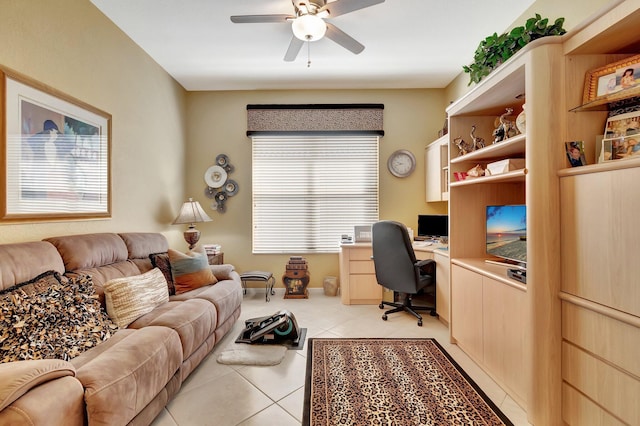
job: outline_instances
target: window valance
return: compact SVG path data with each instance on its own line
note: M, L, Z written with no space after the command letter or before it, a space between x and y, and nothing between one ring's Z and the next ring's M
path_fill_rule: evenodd
M322 133L348 133L384 135L383 124L384 104L329 104L253 105L249 104L247 108L247 136L289 133L311 133L315 134Z

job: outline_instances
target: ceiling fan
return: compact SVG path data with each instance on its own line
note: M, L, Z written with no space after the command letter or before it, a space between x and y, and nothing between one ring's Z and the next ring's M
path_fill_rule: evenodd
M384 2L386 0L337 0L329 3L325 0L292 0L295 11L294 15L279 14L259 15L238 15L229 17L233 23L291 23L293 36L283 59L290 62L295 60L304 43L319 40L325 36L355 54L361 53L364 49L363 45L331 23L324 20L335 17Z

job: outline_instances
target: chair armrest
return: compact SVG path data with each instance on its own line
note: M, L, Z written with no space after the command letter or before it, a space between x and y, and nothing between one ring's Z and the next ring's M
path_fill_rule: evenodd
M422 268L431 264L435 264L435 260L431 259L426 259L422 260L418 260L415 264L416 267L421 268Z
M30 390L46 382L65 376L75 376L75 369L71 363L62 360L50 359L36 360L10 362L0 364L0 411L7 407Z
M435 260L431 259L426 259L422 260L418 260L414 265L416 268L420 273L420 275L431 275L435 274L435 267L436 263Z

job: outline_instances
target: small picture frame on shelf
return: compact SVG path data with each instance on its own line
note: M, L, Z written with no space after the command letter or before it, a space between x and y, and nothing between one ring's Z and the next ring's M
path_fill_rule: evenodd
M608 118L605 126L603 142L603 161L609 161L640 156L640 111L627 113L613 116Z
M587 164L584 151L584 141L571 141L565 143L566 153L568 159L571 167L576 167L583 166Z
M599 99L605 99L610 98L613 100L624 97L628 94L640 93L640 55L636 55L626 59L612 63L602 67L597 68L587 72L585 80L585 85L583 93L583 105ZM623 94L618 92L626 92Z

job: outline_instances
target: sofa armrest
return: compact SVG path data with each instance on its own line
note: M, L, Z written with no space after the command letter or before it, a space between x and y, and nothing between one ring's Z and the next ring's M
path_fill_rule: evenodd
M43 360L19 361L0 364L0 411L4 409L30 390L46 382L62 377L75 375L75 369L71 363L62 360L47 359Z

